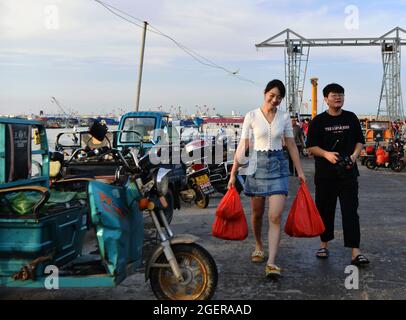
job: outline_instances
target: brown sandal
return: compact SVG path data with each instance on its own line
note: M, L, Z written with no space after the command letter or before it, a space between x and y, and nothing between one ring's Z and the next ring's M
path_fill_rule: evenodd
M267 278L271 278L276 279L280 277L282 269L275 265L267 265L265 269L265 274Z
M256 263L260 263L265 261L265 255L263 251L259 250L254 250L251 255L251 262Z

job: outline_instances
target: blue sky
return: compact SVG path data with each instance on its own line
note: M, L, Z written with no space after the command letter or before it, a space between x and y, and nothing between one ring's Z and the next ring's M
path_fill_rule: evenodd
M161 105L168 111L171 105L178 106L191 113L199 106L205 105L223 114L244 113L262 104L263 89L268 81L274 78L284 79L284 62L282 49L256 49L255 45L287 28L309 38L340 37L377 37L398 26L406 29L406 1L337 1L305 0L300 1L234 0L171 0L125 0L104 1L150 24L206 58L229 70L239 70L239 76L255 81L257 85L237 79L224 71L199 64L168 39L151 32L147 33L140 108L156 110ZM135 106L140 49L142 30L115 16L93 0L0 0L0 114L36 113L40 110L51 113L59 111L49 98L55 96L64 106L81 113L103 113L122 110L131 111ZM382 66L379 47L353 48L311 48L303 101L310 102L310 76L319 77L319 88L331 82L341 83L346 89L345 107L358 113L376 114L382 78ZM356 6L359 16L359 28L349 30L345 24L349 14L345 11L348 6ZM405 93L405 72L402 66L402 86ZM323 110L321 93L319 89L319 110Z

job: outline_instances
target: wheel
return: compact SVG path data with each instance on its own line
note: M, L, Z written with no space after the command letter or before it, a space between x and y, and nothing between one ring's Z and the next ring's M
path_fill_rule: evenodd
M195 203L199 208L203 209L207 207L209 203L209 196L203 193L203 192L199 187L195 187L194 190L196 192L196 196Z
M403 162L399 160L397 160L393 161L390 165L391 169L396 172L401 172L404 166Z
M367 159L365 162L365 166L369 169L375 169L376 167L376 163L374 159Z
M151 269L150 282L152 290L157 299L164 300L206 300L211 299L216 289L218 278L217 268L214 260L210 254L201 246L194 243L192 244L178 244L171 246L182 273L184 280L182 283L178 283L173 274L171 269L166 267L155 267ZM157 263L168 263L163 252L157 260Z

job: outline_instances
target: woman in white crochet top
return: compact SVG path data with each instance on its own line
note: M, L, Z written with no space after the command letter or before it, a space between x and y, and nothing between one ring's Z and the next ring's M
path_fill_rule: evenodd
M267 277L279 277L282 270L275 264L275 260L279 244L281 231L281 219L288 191L289 172L287 155L283 150L283 144L286 146L296 168L299 180L304 182L305 178L300 161L298 150L294 141L291 122L289 114L278 108L286 92L284 84L279 80L272 80L267 85L264 91L264 101L261 107L247 113L244 120L240 142L236 153L229 183L229 188L235 184L237 171L243 157L248 149L253 149L256 168L252 174L247 175L244 187L244 193L251 198L251 221L256 244L251 256L251 262L263 262L265 258L261 234L263 216L265 205L265 198L269 196L269 210L268 214L269 226L268 232L269 252L265 273ZM253 146L249 144L253 136Z

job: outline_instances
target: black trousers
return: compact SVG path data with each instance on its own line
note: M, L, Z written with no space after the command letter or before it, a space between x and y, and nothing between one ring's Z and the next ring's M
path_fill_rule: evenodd
M360 230L359 217L357 212L358 206L358 182L356 176L355 178L339 179L315 179L316 192L315 197L315 202L324 223L326 230L320 237L322 242L327 242L334 239L334 229L335 211L338 197L340 202L344 240L344 246L351 248L359 248L360 242Z
M297 173L293 171L295 171L295 170L293 162L291 157L288 151L289 168L289 170L290 174ZM301 146L303 145L297 145L298 150L299 154L299 157L301 152L301 151L303 147Z

